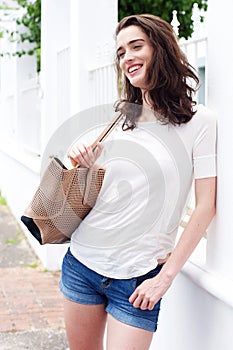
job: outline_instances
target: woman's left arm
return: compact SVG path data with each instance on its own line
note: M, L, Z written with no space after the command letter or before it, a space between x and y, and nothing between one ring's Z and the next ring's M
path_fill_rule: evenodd
M164 265L160 272L156 277L146 280L138 287L136 289L129 299L133 306L139 308L152 310L154 306L166 292L172 283L173 280L192 253L204 234L215 214L216 208L216 177L209 177L211 178L195 179L195 193L196 205L188 223L168 260Z

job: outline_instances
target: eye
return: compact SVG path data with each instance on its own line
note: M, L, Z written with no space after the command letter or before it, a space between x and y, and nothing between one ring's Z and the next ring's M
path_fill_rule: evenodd
M119 52L118 54L118 58L121 59L124 57L124 52Z
M141 48L141 45L135 45L134 48L135 49Z

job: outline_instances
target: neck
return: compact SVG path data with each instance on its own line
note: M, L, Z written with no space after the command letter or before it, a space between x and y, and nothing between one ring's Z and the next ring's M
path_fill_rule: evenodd
M143 102L143 106L146 106L144 107L149 109L152 108L153 104L152 105L151 100L149 92L142 89L141 91L142 93Z
M142 110L142 112L139 118L138 119L139 122L150 121L155 121L156 119L155 114L152 108L153 107L147 104L143 103Z

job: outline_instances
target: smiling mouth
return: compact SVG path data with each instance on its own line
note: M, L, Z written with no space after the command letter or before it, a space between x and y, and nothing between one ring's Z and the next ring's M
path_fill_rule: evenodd
M142 65L134 65L136 66L131 66L128 70L129 73L132 73L136 71L142 67Z

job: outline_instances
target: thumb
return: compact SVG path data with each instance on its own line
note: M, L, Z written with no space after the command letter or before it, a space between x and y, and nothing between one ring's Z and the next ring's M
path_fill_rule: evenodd
M97 146L95 152L94 152L97 159L99 157L102 152L103 148L103 147L102 143L98 142L96 146Z

